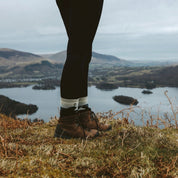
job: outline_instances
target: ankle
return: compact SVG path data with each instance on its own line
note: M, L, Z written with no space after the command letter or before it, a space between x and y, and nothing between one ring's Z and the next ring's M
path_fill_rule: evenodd
M68 116L73 115L77 113L77 111L75 107L66 108L62 108L61 106L60 111L60 117Z

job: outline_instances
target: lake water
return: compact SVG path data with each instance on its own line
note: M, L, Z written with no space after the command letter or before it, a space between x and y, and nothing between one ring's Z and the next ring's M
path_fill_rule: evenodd
M168 100L164 94L167 89L168 95L172 102L176 113L178 110L178 88L167 88L169 87L161 88L157 88L152 90L153 94L149 95L142 94L143 89L135 88L127 88L121 87L115 90L109 91L105 91L97 89L94 85L88 88L89 102L90 107L96 112L106 112L110 110L114 112L118 112L123 109L129 108L129 106L123 105L116 102L112 99L113 96L118 95L124 95L133 97L137 99L139 103L134 110L131 114L129 119L133 119L136 123L140 124L141 115L144 115L144 118L149 117L151 113L151 115L155 117L159 114L160 115L164 115L164 113L168 113L169 116L172 117L171 105L170 105ZM58 87L54 90L33 90L31 86L24 88L16 88L0 89L0 94L4 95L12 99L28 104L36 104L39 108L37 112L32 115L30 115L27 117L33 119L38 118L42 119L45 121L49 121L51 117L55 116L59 117L59 112L58 108L60 107L60 88ZM130 111L128 110L124 112L126 114ZM26 117L25 115L21 116L22 117L22 118ZM118 114L117 117L121 117Z

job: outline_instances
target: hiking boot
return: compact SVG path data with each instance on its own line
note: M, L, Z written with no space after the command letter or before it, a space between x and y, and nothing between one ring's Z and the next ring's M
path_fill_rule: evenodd
M65 139L76 138L85 138L83 139L89 138L93 138L99 135L98 131L94 129L84 129L79 120L78 114L74 114L76 115L65 116L60 118L58 124L57 124L55 132L54 137L67 138Z
M84 128L92 129L96 129L100 131L107 131L111 129L112 128L111 125L102 123L100 122L99 121L97 117L93 111L92 112L90 108L86 109L88 110L82 111L83 110L79 111L79 115L80 123L81 121Z

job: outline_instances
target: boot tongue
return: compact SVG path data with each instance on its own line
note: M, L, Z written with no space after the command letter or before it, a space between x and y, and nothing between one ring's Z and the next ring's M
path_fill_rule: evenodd
M78 110L78 112L91 111L91 108L87 107L80 107Z
M78 114L76 114L72 115L66 116L59 118L59 122L68 123L76 123L74 122L78 121Z

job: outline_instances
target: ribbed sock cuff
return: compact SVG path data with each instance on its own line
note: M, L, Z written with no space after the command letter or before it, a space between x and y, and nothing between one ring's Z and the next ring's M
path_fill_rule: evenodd
M79 101L78 106L81 107L81 106L88 105L88 97L86 96L87 97L83 97L79 98Z
M62 108L67 108L65 109L69 108L73 108L72 107L78 108L79 100L80 99L66 99L61 97L61 99L60 104Z

